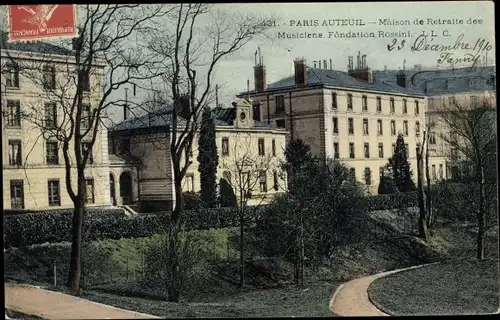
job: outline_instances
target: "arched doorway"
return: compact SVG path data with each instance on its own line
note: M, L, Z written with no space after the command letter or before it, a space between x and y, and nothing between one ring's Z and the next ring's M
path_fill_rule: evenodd
M114 176L111 172L110 175L110 194L111 204L114 206L116 206L116 199L115 182Z
M132 178L131 173L127 171L128 172L123 172L120 176L120 195L122 199L122 204L126 205L131 204L132 200Z

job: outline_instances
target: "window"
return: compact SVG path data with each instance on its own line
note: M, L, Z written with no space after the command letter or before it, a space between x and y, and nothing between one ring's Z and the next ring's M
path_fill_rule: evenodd
M7 107L8 111L7 120L7 126L10 127L20 127L21 125L21 118L20 101L18 100L7 100Z
M50 165L57 165L59 164L58 151L58 143L55 141L47 141L46 144L46 163Z
M378 135L383 135L383 123L381 119L378 119L377 121L378 131Z
M384 158L384 156L383 143L379 143L378 146L378 150L379 158Z
M456 101L455 96L452 96L448 97L448 103L451 107L452 106L456 104Z
M85 187L86 185L85 192L85 203L89 204L93 204L95 202L95 198L94 181L92 178L89 178L85 179Z
M349 156L352 160L353 159L355 158L355 154L354 143L349 143Z
M348 110L352 110L353 108L353 102L352 98L353 100L352 94L347 94L347 108Z
M394 98L390 98L390 113L395 113L395 103Z
M369 167L366 167L364 171L364 175L365 183L368 187L369 186L371 185L371 171Z
M43 68L43 81L42 79L44 89L55 89L56 87L56 78L55 67L53 66L45 65Z
M82 142L82 161L83 159L84 152L88 151L88 164L92 164L94 163L93 156L92 147L90 142Z
M284 95L277 95L279 96L275 96L276 112L284 112L285 108L284 97Z
M368 135L369 133L368 119L364 118L366 119L363 119L363 133L364 135Z
M332 95L332 109L337 109L337 93L333 92Z
M458 140L458 135L456 131L452 131L449 133L450 137L450 141L452 141L457 142Z
M395 120L391 120L391 135L394 135L392 136L396 135L396 125Z
M224 156L228 156L229 154L229 138L225 137L223 138L222 139L222 155Z
M377 112L382 112L382 103L381 98L379 95L377 98Z
M48 180L48 198L49 206L59 206L61 205L60 192L60 181L58 180Z
M258 141L258 154L262 156L265 155L265 149L264 140L263 138L259 138Z
M408 113L407 104L407 100L405 99L403 99L403 114L407 114Z
M471 95L470 98L470 102L472 107L477 107L478 105L478 100L479 100L477 95Z
M82 90L87 92L90 91L90 77L89 73L83 72L82 70L82 81L81 86L82 84Z
M431 171L432 173L432 179L435 180L437 179L436 168L436 167L433 163Z
M57 126L57 108L56 103L52 102L48 103L44 103L45 114L45 128L48 129L55 129ZM83 125L83 120L82 123Z
M265 171L260 171L259 178L260 193L261 192L267 192L267 176Z
M10 180L10 193L11 205L11 209L24 209L24 189L23 180Z
M394 155L396 151L396 144L393 143L392 146L392 154Z
M436 143L436 136L435 132L429 132L429 144L435 145Z
M9 151L8 149L9 155L9 165L12 166L21 166L22 164L22 144L21 140L10 140L8 141L8 145Z
M405 150L406 156L408 159L410 155L409 152L409 145L407 144L405 144Z
M417 136L421 135L420 134L420 125L419 121L416 121L415 126L415 131Z
M369 143L364 143L364 156L365 158L369 158L370 157L369 150Z
M273 189L276 191L278 191L279 187L278 182L278 174L276 170L274 170L273 173Z
M415 114L418 114L416 115L420 114L419 105L419 101L417 100L415 100Z
M11 63L7 63L6 66L6 75L5 73L6 81L6 87L13 88L19 88L19 66L16 64Z
M385 171L384 167L379 167L379 176L381 179L384 175L384 169Z
M282 128L282 129L286 128L286 126L285 119L278 119L280 120L276 120L276 127L278 128Z
M340 143L336 142L334 144L334 159L339 159L339 144Z
M450 156L452 160L457 160L458 158L458 152L456 148L451 148L450 151Z
M272 156L275 157L276 155L276 143L275 139L272 139Z
M468 87L471 89L473 89L477 86L475 85L476 83L474 80L474 78L469 78L468 81Z
M348 118L348 134L352 135L353 133L354 135L354 125L353 118Z
M443 170L443 164L439 164L439 176L442 181L444 173Z
M91 115L90 109L90 105L86 104L84 104L83 106L82 104L81 117L81 128L83 128L85 129L89 127L90 123L90 113Z
M364 111L368 111L367 101L367 97L368 96L364 95L362 97L362 110Z
M408 122L406 119L403 123L403 132L405 136L408 136L408 131L409 133L408 126Z
M337 117L333 117L333 132L334 134L338 134L338 119Z
M194 174L190 173L188 174L186 174L186 180L185 185L187 193L188 192L194 192Z
M349 170L350 176L353 181L356 181L356 173L355 168L350 168Z

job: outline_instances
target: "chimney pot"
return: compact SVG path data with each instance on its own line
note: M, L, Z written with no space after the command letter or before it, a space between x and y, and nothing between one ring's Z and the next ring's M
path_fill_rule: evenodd
M263 65L258 65L254 67L254 83L255 91L260 92L262 92L266 90L266 73L265 66Z
M306 86L308 81L308 77L306 63L305 59L298 59L294 61L295 85L300 86ZM321 65L321 61L319 61L320 66Z
M332 64L332 60L331 57L329 63L330 61L330 70L333 70Z

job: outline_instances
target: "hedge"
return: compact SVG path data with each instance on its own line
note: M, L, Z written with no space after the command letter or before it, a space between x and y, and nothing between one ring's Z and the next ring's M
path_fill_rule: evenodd
M393 209L407 207L413 207L418 206L418 196L417 192L408 192L404 193L385 194L369 196L365 197L365 204L367 211L371 211Z

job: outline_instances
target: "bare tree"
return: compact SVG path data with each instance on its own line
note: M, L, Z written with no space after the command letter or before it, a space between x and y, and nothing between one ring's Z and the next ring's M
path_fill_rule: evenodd
M77 38L60 42L60 47L68 47L68 42L72 43L72 50L60 49L56 55L51 51L43 51L44 48L57 48L47 44L41 45L42 53L14 53L10 55L10 61L18 65L22 75L33 84L35 98L33 103L23 106L23 119L35 127L43 140L53 141L61 146L65 169L65 185L74 207L72 226L72 244L69 273L67 283L74 294L78 294L80 289L81 267L82 235L87 197L85 171L88 165L93 159L92 151L96 142L106 131L101 121L109 107L123 104L123 100L111 95L123 86L134 81L142 81L155 76L154 69L157 62L153 54L147 55L140 40L142 35L149 30L148 24L155 18L167 14L163 5L132 5L113 4L109 5L79 5L79 27ZM39 101L50 101L42 106L38 105ZM74 183L76 170L76 186Z
M175 195L175 205L171 216L169 228L178 229L183 209L182 181L188 169L192 162L190 158L184 156L186 150L191 150L195 133L198 129L203 108L208 106L213 94L213 78L218 64L225 58L235 53L255 37L263 35L269 27L263 18L235 13L231 15L225 15L210 4L179 4L173 6L166 22L151 34L149 47L150 51L164 58L163 71L161 81L152 92L153 99L164 106L175 105L172 109L170 141L170 147ZM177 267L176 250L172 249L168 252L172 277L168 287L168 301L179 301L179 289L175 279ZM172 237L171 241L175 243L175 238L178 233L174 231L167 233ZM176 248L172 244L169 248Z
M220 157L221 169L223 173L223 177L235 192L237 200L237 211L239 220L240 236L239 242L240 260L240 286L244 287L245 263L245 238L244 240L245 220L249 201L253 201L253 206L255 207L263 203L268 197L268 174L274 170L278 170L280 165L276 158L262 145L258 145L254 135L250 133L238 132L231 138L232 142L232 146L222 150L222 156ZM279 186L273 186L274 190L279 189Z
M441 138L445 141L451 152L450 156L452 161L473 170L473 175L472 180L477 187L477 198L478 202L477 215L478 224L477 247L477 258L481 260L484 259L485 244L486 196L485 170L487 166L487 159L491 158L490 153L495 152L494 148L491 147L496 140L496 110L490 98L485 97L477 100L458 101L456 98L451 104L444 104L440 107L439 116L442 121L447 128L448 133L442 133Z
M418 222L419 236L425 241L429 241L428 222L429 215L427 210L429 209L425 194L423 181L424 169L423 158L424 160L424 152L427 141L427 132L424 130L422 143L417 145L417 186L419 210L419 217ZM430 198L430 194L427 194L427 198ZM429 184L429 181L426 182Z

